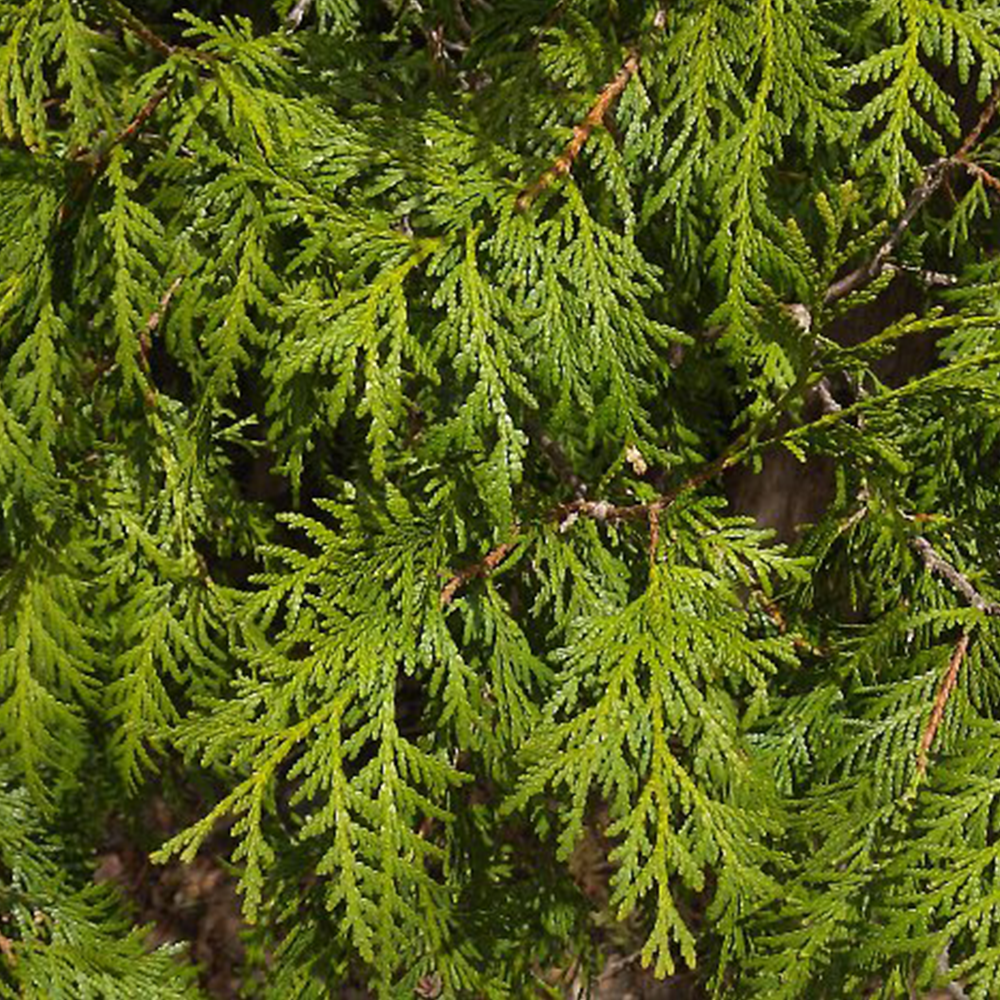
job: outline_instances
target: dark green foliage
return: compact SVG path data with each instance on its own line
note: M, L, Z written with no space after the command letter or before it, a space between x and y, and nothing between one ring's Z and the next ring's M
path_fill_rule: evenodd
M0 6L0 995L80 998L193 996L189 972L165 951L148 952L119 900L90 884L89 860L110 812L135 812L152 792L194 786L216 797L153 854L190 860L226 822L245 913L268 960L247 974L248 996L322 998L361 978L380 996L551 996L553 968L594 980L611 952L635 951L657 977L690 966L705 996L904 997L953 980L974 998L1000 995L1000 607L1000 287L995 220L1000 142L993 114L1000 72L1000 14L995 3L964 0L609 2L322 0L270 4L30 0ZM785 547L724 500L723 472L767 468L781 449L801 463L803 490L823 460L832 480L820 514ZM588 895L574 852L588 838L606 851L607 884Z

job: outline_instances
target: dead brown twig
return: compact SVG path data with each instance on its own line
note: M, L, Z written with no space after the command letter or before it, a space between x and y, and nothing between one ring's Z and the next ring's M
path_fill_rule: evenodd
M929 718L921 737L917 755L917 774L922 777L926 772L928 761L928 753L933 743L939 728L950 696L956 685L960 667L968 649L969 633L963 632L955 646L933 704Z

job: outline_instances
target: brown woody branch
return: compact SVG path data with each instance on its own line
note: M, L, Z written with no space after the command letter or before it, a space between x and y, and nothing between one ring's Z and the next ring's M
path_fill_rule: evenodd
M1000 85L998 85L984 106L976 124L964 138L958 149L952 156L939 159L926 168L920 181L910 194L903 212L895 224L886 240L881 244L872 258L830 285L824 295L824 304L832 304L869 283L880 275L915 217L938 189L952 169L959 166L1000 190L1000 182L985 170L967 159L968 155L981 139L985 130L995 116L1000 95Z
M881 244L872 258L830 285L823 296L824 304L831 304L845 297L854 291L865 286L880 275L889 258L898 246L914 218L941 185L949 171L955 164L954 158L941 158L926 168L919 184L913 189L902 214L895 224L886 240Z
M526 211L538 196L558 178L567 174L594 129L602 125L612 105L624 90L641 63L638 49L632 49L615 78L603 88L587 115L573 130L573 136L549 168L539 176L537 180L519 194L515 204L516 209L521 212Z
M928 762L928 754L938 731L950 696L956 685L960 667L968 648L969 640L969 632L963 632L955 646L933 704L930 716L922 734L917 755L917 774L921 777L925 774Z
M910 540L910 545L919 556L929 572L945 580L966 602L969 606L990 616L1000 616L1000 603L987 600L976 589L969 579L951 563L939 554L925 537L918 536Z

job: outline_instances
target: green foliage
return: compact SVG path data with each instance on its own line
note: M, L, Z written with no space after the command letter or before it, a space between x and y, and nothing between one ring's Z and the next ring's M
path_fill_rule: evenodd
M1000 160L994 96L1000 75L1000 17L993 2L928 0L704 2L276 0L270 4L32 0L0 6L0 995L74 997L193 996L183 958L147 946L118 898L91 883L88 862L109 819L165 794L184 821L153 848L153 860L189 862L227 836L245 918L267 960L245 972L250 996L326 998L359 979L380 996L525 997L585 988L630 952L652 976L687 975L703 996L906 997L952 981L975 998L1000 994L996 816L1000 792L1000 459L1000 280L994 219ZM778 452L830 483L811 525L782 524L783 544L739 508L737 477L776 467Z
M0 929L5 961L0 970L0 997L63 1000L127 1000L139 996L160 1000L192 1000L199 995L190 984L191 976L175 959L177 948L147 949L143 929L131 927L118 911L117 900L107 887L74 884L68 873L80 863L43 836L41 819L32 805L30 791L16 788L5 774L0 785L0 897L3 907Z

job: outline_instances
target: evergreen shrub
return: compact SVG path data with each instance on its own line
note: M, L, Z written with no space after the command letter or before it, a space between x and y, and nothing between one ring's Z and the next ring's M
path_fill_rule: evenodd
M198 996L195 971L176 949L151 949L126 900L92 881L110 816L128 817L141 844L143 805L159 794L186 819L152 856L187 861L224 839L251 939L246 996L321 999L361 980L380 997L531 997L596 987L607 964L629 959L708 997L1000 996L1000 262L995 214L1000 186L1000 6L989 0L231 0L24 0L0 7L0 996L47 999ZM764 490L812 495L810 522L776 537L733 501L737 479L760 472ZM792 487L767 479L779 461L796 463ZM600 860L581 876L581 844Z

